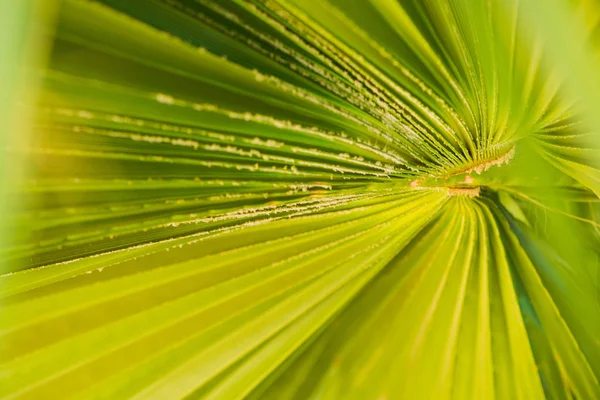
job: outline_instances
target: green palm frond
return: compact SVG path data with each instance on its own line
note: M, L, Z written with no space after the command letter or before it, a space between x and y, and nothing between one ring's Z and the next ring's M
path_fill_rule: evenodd
M54 27L36 35L39 43L51 43L50 59L35 69L37 101L20 102L31 132L8 153L29 171L8 188L5 198L20 199L18 209L3 216L4 231L11 236L0 251L3 262L0 283L0 397L13 399L120 398L293 399L600 399L600 121L596 121L595 34L600 10L594 2L551 0L541 13L548 21L534 22L537 0L524 1L292 0L61 0ZM577 77L568 76L567 42L555 44L550 21L564 26L565 38L586 43L570 52Z

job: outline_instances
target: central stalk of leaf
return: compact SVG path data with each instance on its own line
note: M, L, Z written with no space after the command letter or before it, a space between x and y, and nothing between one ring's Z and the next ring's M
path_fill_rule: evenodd
M486 157L481 157L479 161L466 166L455 169L441 175L425 178L419 178L411 182L410 186L414 188L444 190L451 196L460 196L477 197L480 193L480 186L470 174L473 172L480 174L493 166L499 166L509 162L514 157L515 151L514 144L509 147L505 146L499 150L498 148L487 151L495 155Z

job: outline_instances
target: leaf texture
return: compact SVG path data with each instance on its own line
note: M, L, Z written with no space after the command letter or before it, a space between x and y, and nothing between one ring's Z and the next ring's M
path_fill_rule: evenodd
M103 1L62 0L54 32L45 34L53 46L47 67L37 70L41 84L37 102L25 105L32 115L31 139L10 150L31 171L6 194L23 205L4 222L14 237L1 251L4 264L0 281L0 397L14 399L204 398L209 399L600 399L599 165L597 132L551 59L543 29L529 29L527 9L513 1L279 0L187 0ZM585 32L593 37L596 20L589 18Z

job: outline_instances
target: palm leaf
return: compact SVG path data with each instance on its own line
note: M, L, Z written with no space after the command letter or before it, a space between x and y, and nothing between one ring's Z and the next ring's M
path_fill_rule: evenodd
M588 17L581 30L570 18L578 7L597 17L596 7L586 3L552 1L544 11L571 41L586 42L586 48L553 47L550 22L534 22L535 4L497 1L283 0L192 0L102 1L62 0L54 28L35 35L36 40L53 44L48 62L35 68L40 84L36 101L22 102L31 137L10 148L10 154L30 172L12 180L5 197L27 200L3 219L11 238L2 248L3 273L0 277L0 395L6 398L186 398L477 399L600 399L599 204L600 160L595 109L594 75L596 18ZM580 75L572 78L563 54L572 54Z

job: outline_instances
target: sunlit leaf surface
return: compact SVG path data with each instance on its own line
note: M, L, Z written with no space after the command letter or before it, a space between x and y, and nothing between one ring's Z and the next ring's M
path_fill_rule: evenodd
M47 66L34 70L40 84L36 104L20 104L32 117L30 137L8 150L29 171L5 195L20 208L2 218L11 238L1 251L0 304L0 396L13 399L376 399L600 399L600 140L586 88L565 75L543 23L530 23L533 7L515 1L441 0L62 0L53 30L47 28L41 38L52 46ZM581 19L571 33L593 38L580 61L594 63L600 8L592 2L572 1L565 8Z

